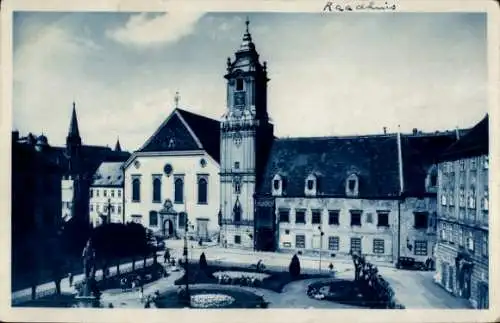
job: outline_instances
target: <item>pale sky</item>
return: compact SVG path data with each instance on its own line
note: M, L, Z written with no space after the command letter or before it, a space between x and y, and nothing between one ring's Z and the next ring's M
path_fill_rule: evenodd
M339 14L302 13L196 13L186 12L173 14L105 13L14 13L14 63L13 128L24 134L28 132L47 134L50 145L64 145L69 125L72 102L76 101L80 130L84 144L113 146L118 135L123 148L132 151L138 149L173 110L175 92L180 91L180 107L218 120L226 109L225 74L226 59L238 49L244 32L244 22L246 15L251 19L250 30L261 59L268 61L269 81L268 111L275 125L275 136L284 137L342 135L381 133L385 125L391 133L396 131L399 124L404 132L415 128L431 131L473 126L487 111L486 15L459 13L365 13Z

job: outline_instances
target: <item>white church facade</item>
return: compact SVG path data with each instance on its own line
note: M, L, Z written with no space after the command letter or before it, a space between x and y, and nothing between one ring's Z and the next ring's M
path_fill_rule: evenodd
M210 240L218 239L218 215L220 210L219 195L219 122L181 109L176 108L143 146L131 156L124 166L124 188L125 222L138 222L160 235L169 238L183 238L187 218L188 224L188 235L196 239Z

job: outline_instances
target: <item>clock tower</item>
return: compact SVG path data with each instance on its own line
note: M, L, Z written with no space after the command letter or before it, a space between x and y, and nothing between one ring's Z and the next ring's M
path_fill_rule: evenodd
M236 52L234 59L227 58L227 72L224 77L227 81L227 109L221 120L221 153L220 164L221 206L221 242L224 246L238 248L255 249L255 219L254 194L267 160L269 149L273 139L273 127L269 120L267 109L267 85L268 81L266 63L261 64L249 30L249 22L247 18L246 23L246 29L241 46Z

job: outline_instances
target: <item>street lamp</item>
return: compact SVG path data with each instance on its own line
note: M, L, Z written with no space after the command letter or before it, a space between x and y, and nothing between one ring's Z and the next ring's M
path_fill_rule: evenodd
M111 221L111 199L108 199L107 209L108 211L108 215L106 223L110 223Z
M185 222L184 224L185 228L184 241L184 245L183 252L185 268L185 274L186 278L185 283L185 295L186 299L185 300L188 305L189 305L190 300L189 287L189 279L188 258L188 244L187 240L188 228L188 217L187 212L184 212L184 218Z
M319 261L319 272L321 273L322 256L322 242L324 233L321 228L321 224L319 227L318 225L318 228L320 232L320 244Z

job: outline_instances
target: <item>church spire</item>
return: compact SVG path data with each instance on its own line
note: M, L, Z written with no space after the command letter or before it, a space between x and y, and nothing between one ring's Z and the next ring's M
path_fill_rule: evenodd
M119 152L121 152L122 151L121 146L119 140L119 138L117 138L117 141L115 145L114 151Z
M72 113L69 130L68 134L68 138L78 138L80 137L79 132L77 117L76 112L76 106L74 100L73 103L73 108Z
M255 46L253 42L252 43L252 38L250 33L249 30L249 26L250 22L248 17L247 17L245 22L246 26L246 30L243 36L243 40L239 51L250 51L255 50Z

